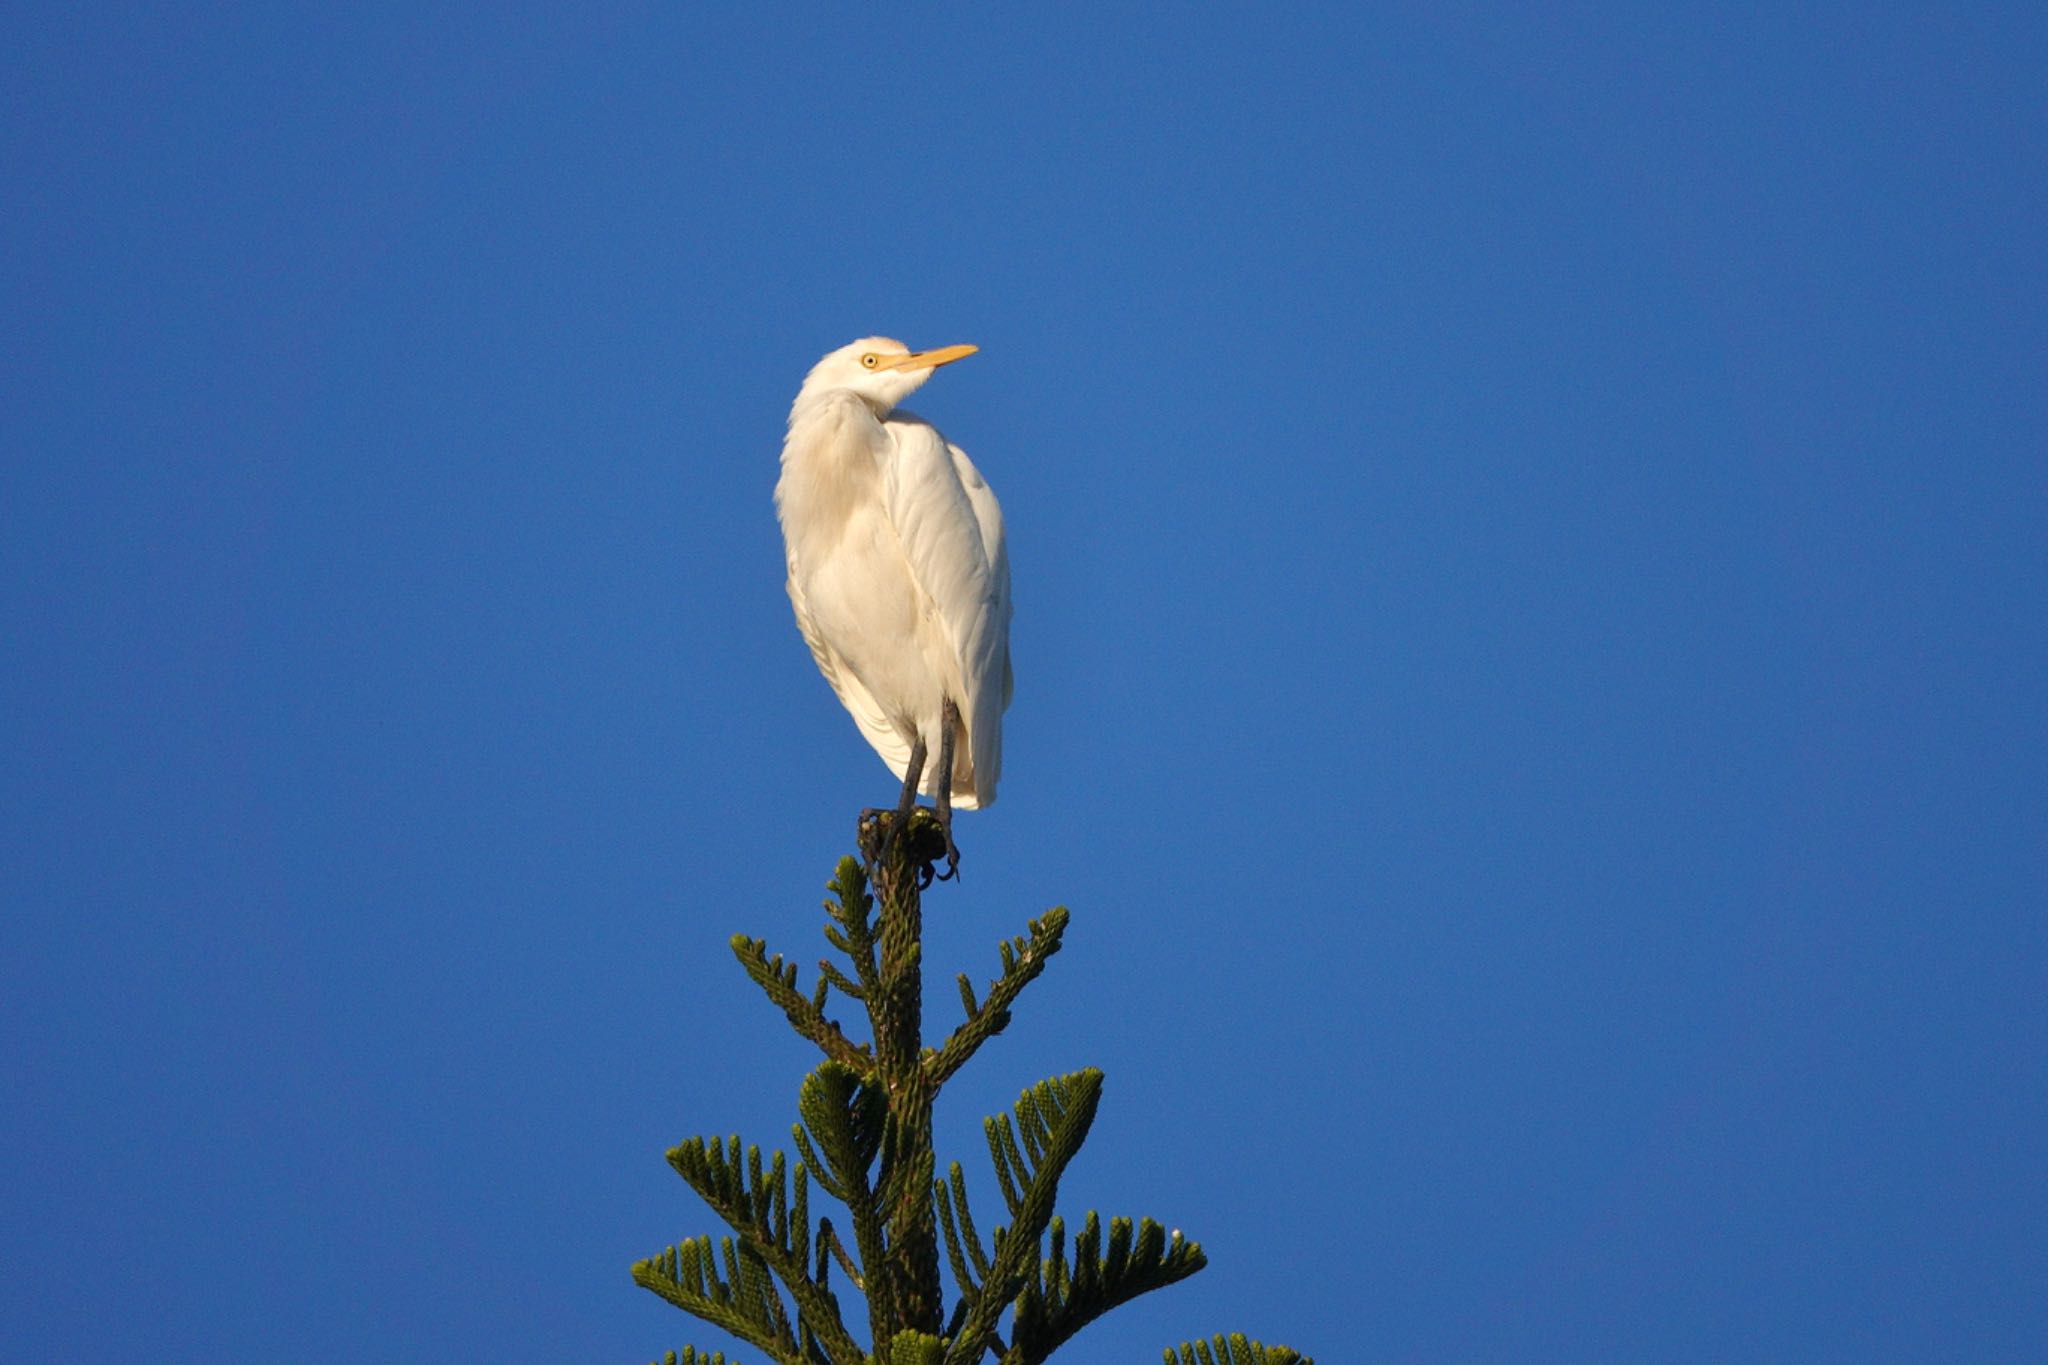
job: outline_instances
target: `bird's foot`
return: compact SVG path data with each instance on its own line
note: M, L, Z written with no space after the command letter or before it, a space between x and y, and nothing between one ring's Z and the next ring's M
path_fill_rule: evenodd
M957 880L960 855L951 832L951 811L936 812L935 818L943 834L946 871L937 873L933 864L927 864L926 872L941 881Z
M858 824L858 841L871 881L880 870L897 865L914 872L919 890L928 888L934 881L957 877L958 851L951 838L950 824L928 808L914 805L903 818L896 809L871 807L862 811ZM938 873L936 863L943 857L947 863L946 872Z
M872 807L862 809L857 822L857 842L865 869L872 880L873 873L882 862L891 844L896 821L896 811L892 808Z

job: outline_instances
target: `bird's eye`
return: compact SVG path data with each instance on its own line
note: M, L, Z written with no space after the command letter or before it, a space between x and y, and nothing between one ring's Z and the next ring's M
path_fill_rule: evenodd
M878 362L878 358L876 354L872 353L866 353L861 358L861 363L865 369L873 370L876 366Z

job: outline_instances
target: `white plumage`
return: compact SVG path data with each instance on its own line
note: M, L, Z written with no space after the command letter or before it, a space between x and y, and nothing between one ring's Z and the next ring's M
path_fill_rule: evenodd
M903 781L915 755L929 754L915 790L945 798L938 756L951 751L951 804L970 809L993 803L1001 768L1001 720L1013 690L1008 643L1011 603L1003 524L996 497L969 458L926 421L895 406L928 379L936 367L974 353L972 345L915 353L892 339L873 337L834 350L810 371L792 407L774 499L786 542L789 593L800 629L826 679L897 778ZM943 731L948 701L958 717L951 736Z

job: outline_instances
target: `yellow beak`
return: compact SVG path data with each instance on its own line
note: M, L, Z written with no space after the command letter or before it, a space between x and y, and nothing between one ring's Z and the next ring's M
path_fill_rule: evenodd
M900 369L935 368L969 356L977 352L979 347L971 344L962 344L937 349L881 359L877 369Z

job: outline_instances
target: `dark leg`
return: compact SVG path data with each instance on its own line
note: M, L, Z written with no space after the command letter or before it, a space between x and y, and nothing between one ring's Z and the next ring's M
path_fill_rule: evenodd
M942 704L939 768L935 804L935 813L945 834L948 870L939 876L940 881L957 877L959 852L951 834L951 787L954 765L955 734L959 722L958 709L949 697Z
M915 737L907 765L904 785L894 819L882 844L880 861L884 861L907 826L912 811L915 807L916 798L927 756L927 746L920 733Z

